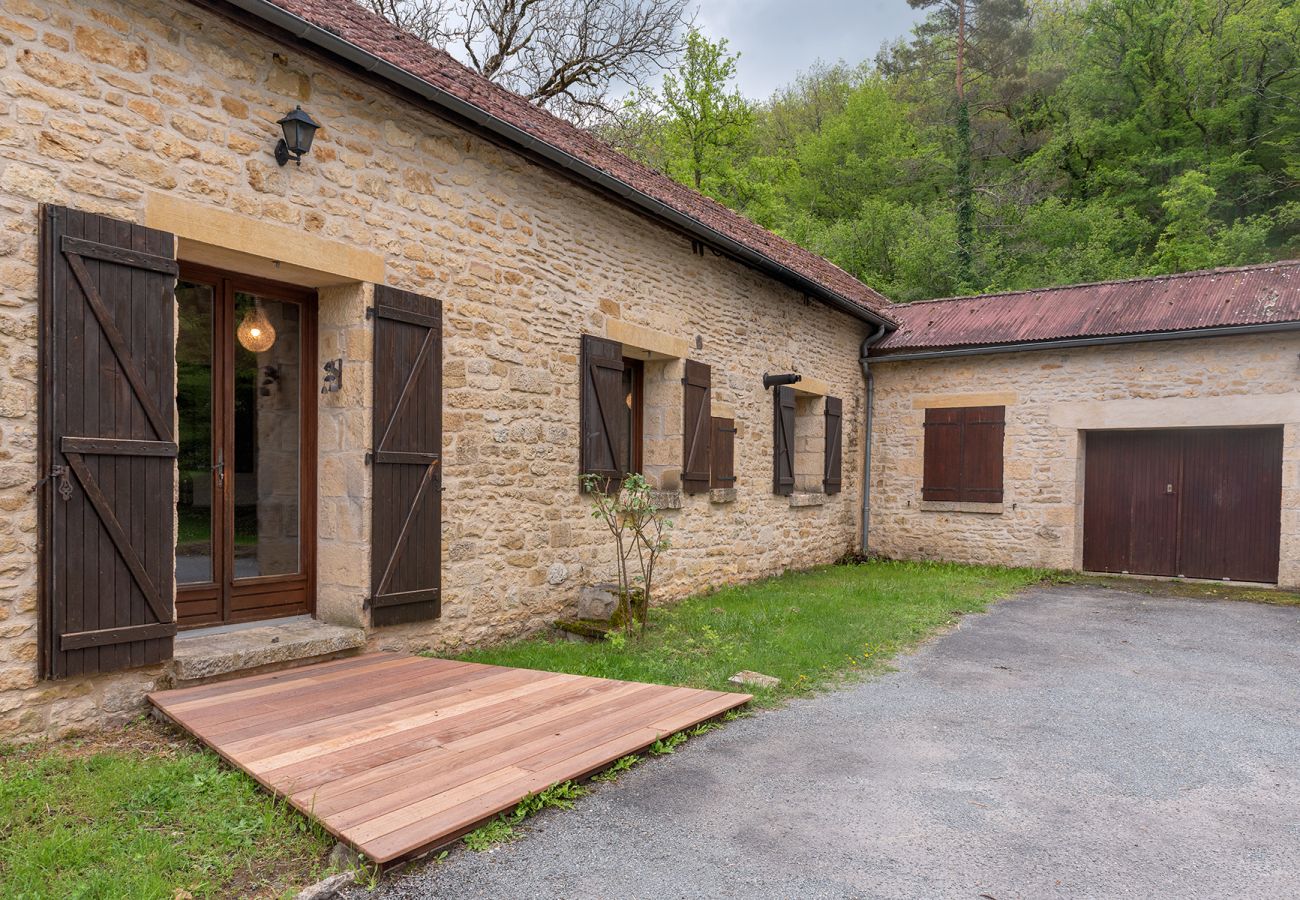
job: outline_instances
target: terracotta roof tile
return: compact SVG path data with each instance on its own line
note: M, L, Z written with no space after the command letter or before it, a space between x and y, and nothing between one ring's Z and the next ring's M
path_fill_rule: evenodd
M627 157L604 142L475 73L446 53L409 35L350 0L271 0L274 6L332 34L561 151L597 169L773 262L790 270L826 290L872 313L888 316L889 300L832 263L778 236L716 202Z
M1101 336L1109 336L1300 321L1300 260L1267 264L980 296L961 297L894 305L889 312L901 327L872 348L872 354Z

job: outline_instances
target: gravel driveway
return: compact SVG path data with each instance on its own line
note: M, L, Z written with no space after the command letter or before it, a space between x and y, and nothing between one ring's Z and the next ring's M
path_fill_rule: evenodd
M960 628L901 660L898 672L734 723L599 788L573 811L545 813L528 826L525 840L485 853L454 851L445 862L393 880L374 897L535 898L823 897L1026 898L1063 897L1300 897L1300 608L1164 598L1086 587L1033 590L962 621Z

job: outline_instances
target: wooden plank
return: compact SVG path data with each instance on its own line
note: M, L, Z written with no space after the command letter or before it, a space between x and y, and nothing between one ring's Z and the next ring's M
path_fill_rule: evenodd
M344 790L359 779L365 781L378 780L401 770L400 766L417 765L429 757L423 751L444 748L446 743L515 719L522 719L547 708L546 698L533 696L522 700L515 700L478 711L473 717L463 716L427 724L403 733L382 737L357 748L350 748L315 757L307 762L268 772L269 777L291 781L294 791L306 790L327 782L339 782L332 790ZM391 750L410 745L410 760L392 768L384 768L389 763L400 759ZM446 751L450 753L477 752L477 748L462 748Z
M281 687L252 692L237 702L210 704L204 707L192 708L182 714L188 725L202 729L206 735L222 739L229 738L226 729L254 726L262 713L277 716L285 727L293 723L299 714L314 716L317 703L325 702L324 712L341 712L349 696L371 697L371 690L387 689L401 690L408 684L418 685L420 689L427 690L429 672L411 657L398 657L364 668L365 676L382 673L382 685L360 692L352 683L358 676L358 669L347 669ZM453 679L462 672L470 672L484 678L491 670L464 664L448 677ZM293 710L285 710L287 691L292 691Z
M387 675L383 682L365 691L351 690L341 694L332 684L298 692L292 710L287 710L274 698L247 709L240 715L208 728L206 734L213 740L234 741L275 733L286 728L313 723L328 715L345 715L408 699L429 696L430 687L427 677L417 670ZM472 683L490 678L492 673L467 667L439 680L437 686L440 693L472 687Z
M207 742L218 754L376 862L385 863L440 845L550 784L586 775L669 734L747 702L749 696L388 654L371 655L213 685L149 695L156 707Z
M410 704L342 722L330 723L340 732L324 740L316 739L306 744L307 739L318 734L315 728L306 729L307 734L293 734L269 747L263 741L251 746L232 746L232 752L243 751L250 771L264 771L314 756L325 750L356 746L376 737L407 730L428 722L444 719L456 713L478 708L497 699L521 697L553 686L549 680L530 679L499 694L475 697L448 706L436 701L426 705ZM517 677L502 675L500 681L519 681Z
M475 734L475 741L442 741L438 748L333 782L327 789L317 793L318 799L329 802L329 809L336 811L348 810L365 798L355 792L384 781L402 783L434 775L453 761L462 766L494 758L498 764L524 758L535 751L527 749L535 742L557 738L568 740L564 726L543 715L528 717L512 727L500 727ZM630 695L645 687L620 683L615 684L570 705L570 709L581 709L583 718L592 718L631 700ZM391 808L401 805L392 795L385 795L381 805ZM592 690L592 685L580 684L571 686L570 692ZM427 796L417 787L410 796L417 797ZM526 723L539 727L525 732Z
M63 634L60 638L61 649L66 650L105 646L174 635L178 629L174 623L155 623L126 626L85 632Z
M288 670L243 677L236 680L173 690L154 692L148 696L151 702L173 714L182 714L191 709L234 702L284 690L293 683L303 681L315 683L334 678L355 677L368 668L411 664L419 659L396 654L380 652Z

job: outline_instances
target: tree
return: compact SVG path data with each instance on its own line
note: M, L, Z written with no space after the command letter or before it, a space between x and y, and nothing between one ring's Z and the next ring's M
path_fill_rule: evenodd
M689 0L357 0L415 36L449 52L481 74L541 106L583 125L607 119L617 107L613 94L642 88L683 50L683 36L690 23L687 14Z
M731 88L728 74L701 79L750 113L751 124L698 144L703 154L689 154L701 104L688 103L671 116L659 96L633 106L640 133L630 144L638 157L827 258L896 300L1038 287L1300 256L1300 27L1300 4L1294 0L918 0L929 13L908 38L884 49L872 64L817 66L762 103L745 103ZM697 54L691 64L705 73L729 60L725 51L711 59Z
M686 33L686 49L679 65L663 77L663 92L643 91L632 99L632 111L615 129L604 131L604 136L629 155L662 169L668 176L731 205L743 205L736 191L746 179L737 176L743 149L753 136L754 109L735 87L737 55L728 55L726 41L713 42L695 28Z
M974 226L974 185L972 180L973 150L971 108L968 86L972 78L994 79L1022 69L1021 61L1028 47L1029 31L1024 27L1028 14L1024 0L907 0L912 9L930 9L932 13L916 30L915 47L942 69L951 61L952 72L955 144L953 150L955 169L954 187L957 263L963 280L969 280L975 239Z

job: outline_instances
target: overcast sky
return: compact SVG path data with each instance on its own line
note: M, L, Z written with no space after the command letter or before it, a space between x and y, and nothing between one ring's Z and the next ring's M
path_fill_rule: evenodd
M842 59L850 64L874 57L883 42L905 35L922 14L911 9L905 0L701 0L697 22L711 39L727 38L732 52L741 52L737 78L742 94L753 99L764 99L819 59L831 64Z

